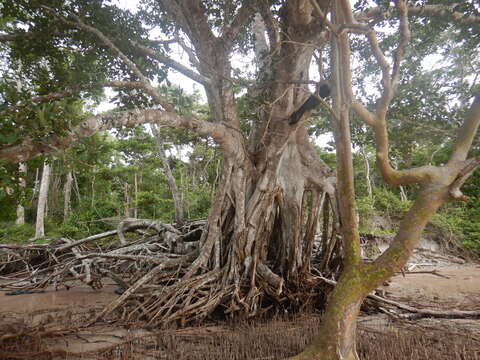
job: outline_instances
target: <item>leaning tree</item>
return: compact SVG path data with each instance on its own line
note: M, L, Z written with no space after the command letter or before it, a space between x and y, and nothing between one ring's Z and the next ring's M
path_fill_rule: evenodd
M471 3L450 6L397 0L394 7L382 1L379 7L370 7L368 2L361 1L353 12L349 0L207 1L183 0L143 0L141 10L133 15L101 1L6 1L3 5L2 51L10 55L14 65L29 78L30 91L10 95L16 99L3 107L4 127L24 134L0 148L0 158L12 162L21 162L65 148L79 138L116 127L149 123L191 130L200 136L210 137L219 145L223 159L222 176L197 248L187 254L161 258L103 312L102 316L129 303L130 316L146 317L151 322L200 319L218 309L226 313L258 314L266 307L301 301L303 294L309 294L319 279L312 272L312 255L319 216L326 219L319 252L319 269L325 274L338 268L331 260L336 256L342 256L341 274L329 299L319 336L314 343L294 359L356 359L355 340L355 322L364 297L404 266L429 219L444 202L464 198L459 188L480 163L479 157L466 158L480 121L480 98L476 97L459 132L450 160L446 165L397 170L389 164L387 119L389 106L401 81L401 62L411 39L409 18L437 17L436 21L457 22L466 39L478 29L478 9ZM375 134L377 165L385 181L392 185L419 184L418 194L390 247L373 263L362 263L353 182L352 149L350 134L350 116L353 111ZM44 134L29 135L30 123L35 122L37 106L72 97L95 95L101 87L114 87L132 109L87 117L77 124L66 121L42 127ZM204 86L212 119L182 115L158 89L157 82L164 80L167 69L172 69ZM374 107L364 106L352 88L351 39L362 42L378 65L380 95ZM331 122L335 138L337 162L335 174L320 160L309 138L306 120L317 105ZM396 42L385 45L375 29L378 24L396 31ZM189 60L188 66L169 56L174 46L183 50ZM143 292L141 298L134 295L154 282L162 282L161 291ZM253 65L241 73L235 66L242 55ZM61 109L50 114L51 119L66 115ZM135 227L150 226L148 220L129 225ZM39 90L31 100L18 99ZM237 102L240 97L248 99L240 109ZM333 226L328 224L329 210L333 213ZM316 84L316 91L312 96L309 84ZM313 63L317 78L311 77ZM150 39L155 32L162 38Z

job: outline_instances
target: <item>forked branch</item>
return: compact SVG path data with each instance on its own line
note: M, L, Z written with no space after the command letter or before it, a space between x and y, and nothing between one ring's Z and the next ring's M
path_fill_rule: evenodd
M389 106L396 92L400 77L400 65L405 49L411 38L408 19L408 10L404 0L397 0L396 4L400 17L399 31L400 33L400 40L393 57L393 68L392 68L380 47L376 34L373 29L367 32L367 37L373 53L382 73L382 84L383 90L381 96L377 101L375 114L371 112L362 105L359 101L355 100L352 103L352 107L361 120L373 128L375 134L376 146L377 150L376 155L377 163L381 173L386 182L392 185L398 185L424 182L431 174L433 168L428 166L400 171L395 169L390 165L389 158L389 146L386 115Z
M458 200L465 201L469 200L469 197L463 194L460 189L468 178L480 167L480 156L467 160L465 166L460 172L457 178L451 186L450 190L450 194L454 200Z

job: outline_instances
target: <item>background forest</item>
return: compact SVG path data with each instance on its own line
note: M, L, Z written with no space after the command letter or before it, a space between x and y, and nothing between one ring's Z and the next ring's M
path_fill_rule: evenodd
M175 206L168 178L167 171L173 175L186 221L207 218L221 166L221 159L215 144L192 133L162 127L157 141L149 126L136 126L100 134L83 139L67 150L51 156L37 158L26 163L27 174L21 172L18 166L2 164L1 172L0 204L2 204L0 238L5 243L23 243L34 238L38 198L44 163L49 163L51 168L45 224L45 238L36 240L42 242L61 237L81 238L114 228L121 218L129 217L154 219L175 223ZM465 110L461 103L454 104L448 95L468 86L459 79L453 90L440 82L446 77L439 69L415 75L413 83L399 88L408 101L399 101L394 104L395 115L400 119L391 130L393 162L399 168L428 163L438 165L445 162L450 149L444 146L453 134L449 131L455 124L452 120L461 117ZM375 155L371 136L361 127L356 127L354 142L357 150L354 155L355 179L361 232L365 234L391 235L396 231L398 222L409 207L416 191L415 187L392 188L384 184L375 166ZM448 204L435 216L425 235L447 248L459 248L480 255L480 175L477 171L465 186L465 193L470 199L466 202ZM208 106L202 103L199 93L189 93L178 87L162 88L182 113L209 118ZM319 156L331 167L335 169L334 143L328 142L327 127L321 113L317 113L310 122L311 133L327 140L317 147ZM78 102L67 108L72 117L84 118L90 115L93 106ZM439 100L444 107L431 106L405 121L406 116L420 104L438 104ZM18 224L16 211L20 203L25 209L25 224ZM54 105L47 105L37 112L38 116L53 116ZM248 112L248 99L245 95L240 104L240 113ZM438 84L436 89L430 89L424 81L436 77ZM459 64L458 75L466 58L451 59ZM1 133L4 141L11 135ZM25 178L25 187L21 183L20 178Z

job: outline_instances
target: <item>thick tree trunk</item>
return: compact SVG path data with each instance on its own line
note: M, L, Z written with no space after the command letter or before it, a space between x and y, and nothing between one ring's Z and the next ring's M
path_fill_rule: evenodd
M39 194L38 199L36 221L36 228L35 235L34 239L42 238L45 237L44 221L46 209L48 198L48 193L50 178L50 165L46 162L44 162L43 170L41 180Z
M25 199L26 177L27 169L26 163L20 163L19 166L19 175L20 173L19 181L20 195L19 200L19 204L17 205L16 214L17 215L16 219L16 223L17 225L21 225L25 224L25 209L22 203L26 200Z
M64 224L67 221L71 207L71 193L73 182L73 175L71 170L67 173L64 186L64 207L63 220Z
M283 8L285 21L277 36L271 35L270 51L275 54L279 45L282 56L274 61L267 56L261 63L258 89L252 91L251 96L260 99L258 113L251 119L252 127L250 135L247 139L241 130L232 83L229 57L231 49L213 35L203 21L200 3L193 2L180 6L188 16L199 20L201 31L195 28L185 27L201 61L198 68L201 74L210 79L206 91L214 123L224 124L230 130L226 139L222 142L223 170L206 227L199 242L199 256L180 271L180 279L175 284L163 287L162 296L147 296L142 299L142 308L136 308L129 316L147 316L151 322L162 323L180 319L184 322L201 319L222 304L223 311L227 314L255 315L273 303L290 311L314 300L316 292L311 290L316 284L309 270L322 194L327 192L329 200L335 202L335 177L331 170L320 160L314 147L309 141L304 116L298 123L290 124L289 118L311 95L305 82L309 80L308 71L314 49L321 40L316 31L309 34L303 31L312 21L312 6L302 1L287 2ZM331 255L341 253L336 241L336 232L332 231L332 238L326 238L330 243L325 247ZM175 12L179 9L168 2L162 2L163 6ZM258 49L257 58L266 50L264 41L262 49ZM256 33L262 32L257 15ZM316 46L297 46L305 41ZM276 77L272 82L268 75L274 73ZM285 37L285 42L279 42L281 36ZM106 312L114 310L114 304Z

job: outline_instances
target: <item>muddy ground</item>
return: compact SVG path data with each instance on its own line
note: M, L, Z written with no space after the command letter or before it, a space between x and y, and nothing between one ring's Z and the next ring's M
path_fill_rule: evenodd
M0 358L65 359L247 359L279 359L297 352L312 340L320 321L319 314L305 314L294 317L249 323L245 322L234 324L218 323L196 328L160 330L146 328L141 324L98 323L86 326L95 314L116 297L114 284L107 284L100 291L81 286L66 290L51 290L41 293L10 296L0 293L0 322L3 334L0 338ZM423 319L411 321L401 320L386 314L364 315L359 320L360 333L359 348L363 359L396 358L386 354L387 350L394 348L396 353L405 353L400 359L480 359L480 319ZM404 275L395 276L389 284L376 292L394 300L424 308L472 310L480 310L480 265L448 262L444 259L427 263L416 261ZM411 340L415 342L416 350L412 350ZM400 331L405 338L397 338ZM384 345L383 351L376 343Z

